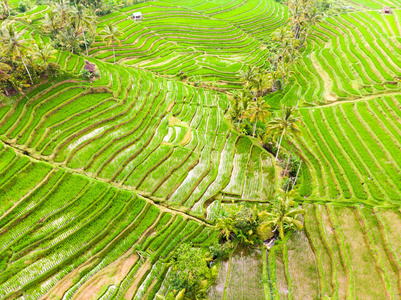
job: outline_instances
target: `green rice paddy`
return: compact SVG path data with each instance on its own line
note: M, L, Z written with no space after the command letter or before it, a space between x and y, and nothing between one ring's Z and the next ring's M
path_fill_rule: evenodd
M217 235L212 226L215 212L224 203L268 203L278 185L279 170L272 155L265 151L257 140L232 132L225 117L229 104L228 90L239 88L238 72L250 66L269 68L267 43L272 32L289 18L288 8L272 0L189 0L175 1L165 0L146 2L122 8L100 18L98 33L110 22L123 29L122 46L116 47L117 64L113 65L113 52L98 35L89 50L89 58L58 50L56 60L67 75L43 82L28 91L26 96L8 105L0 105L0 299L155 299L156 294L167 295L171 276L169 260L175 249L187 241L198 247L209 247ZM210 291L211 299L400 299L401 287L400 227L401 181L401 67L401 1L354 0L354 8L326 18L315 27L294 68L293 78L285 89L265 96L274 110L281 105L298 105L302 120L301 135L293 141L294 150L303 161L297 199L306 211L304 230L288 236L270 249L268 263L263 252L247 263L237 252L221 265L217 283ZM39 39L41 33L37 26L48 5L37 5L25 14L31 16L32 24L18 23L32 38ZM204 82L217 82L218 90L195 87L178 79L181 71L190 78L199 74ZM79 76L86 59L97 66L101 76L92 83ZM134 22L129 16L137 10L143 13L144 21ZM384 5L393 8L393 14L384 15L379 11ZM253 283L243 288L248 273Z

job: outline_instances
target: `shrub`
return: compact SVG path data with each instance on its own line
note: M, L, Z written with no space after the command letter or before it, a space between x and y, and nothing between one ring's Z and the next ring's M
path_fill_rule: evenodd
M87 78L91 78L92 77L92 73L89 71L85 69L83 69L81 73L81 75Z
M171 287L170 287L174 294L177 294L185 288L185 296L191 299L198 299L197 297L205 296L206 289L199 290L205 279L210 277L211 270L207 266L207 260L203 251L199 248L195 248L188 244L182 244L175 252L172 258L172 270L174 273L170 281Z
M216 241L216 242L212 244L209 248L209 251L211 256L214 260L227 259L231 251L234 247L234 244L230 241L223 244L221 244Z
M18 6L18 11L22 13L26 12L30 8L29 3L25 0L26 1L22 0L21 0Z
M50 62L47 66L46 72L48 77L53 77L59 75L61 71L61 69L59 65L53 62Z

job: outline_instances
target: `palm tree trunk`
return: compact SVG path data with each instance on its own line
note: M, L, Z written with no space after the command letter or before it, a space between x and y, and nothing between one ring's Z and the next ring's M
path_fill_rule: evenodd
M113 51L114 61L114 65L116 61L115 58L115 53L114 40L113 41Z
M282 140L285 130L283 130L282 135L281 135L277 151L276 155L275 160L277 160L279 154L279 150L280 150Z
M297 173L293 186L295 186L295 185L297 181L297 180L300 170L302 164L302 160L301 159L300 163Z
M288 171L288 167L292 153L293 148L292 146L290 152L287 162L286 167L284 172L284 176Z
M88 56L88 50L85 36L84 32L84 28L82 26L82 32L84 40L84 42L86 50L86 56Z
M15 67L12 55L10 55L10 60L12 69L14 72Z
M290 182L294 183L293 182L291 178L289 178L287 186L286 193L288 193L290 184L292 183Z
M26 65L22 56L21 55L21 59L28 74L32 85L33 85L33 81L30 73Z
M257 123L257 119L256 118L253 128L253 137L255 137L256 127Z
M284 239L284 232L283 221L280 222L279 231L279 235L282 240Z

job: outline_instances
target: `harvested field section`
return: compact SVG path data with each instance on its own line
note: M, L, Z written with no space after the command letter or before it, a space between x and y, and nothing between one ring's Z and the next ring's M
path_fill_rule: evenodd
M388 225L395 229L400 220L398 209L378 209L361 205L352 207L347 207L332 205L321 205L315 204L306 206L308 213L305 227L307 233L301 232L291 235L285 245L278 243L274 246L275 252L277 285L280 295L286 297L282 276L291 283L287 296L294 299L312 299L324 297L331 297L337 299L396 299L399 292L399 262L394 251L397 247L393 232L388 232ZM284 258L284 267L288 268L283 275L282 267ZM283 252L283 257L277 254Z
M245 250L238 250L230 257L229 261L221 262L219 276L215 284L211 288L208 295L214 299L228 299L232 300L236 299L251 300L265 300L265 295L263 281L263 265L262 256L259 250L243 252Z

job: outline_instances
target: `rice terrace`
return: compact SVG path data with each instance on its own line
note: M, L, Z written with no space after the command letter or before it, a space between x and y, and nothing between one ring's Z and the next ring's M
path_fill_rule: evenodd
M383 299L401 299L401 0L0 0L0 299L82 300L153 299L166 300Z

